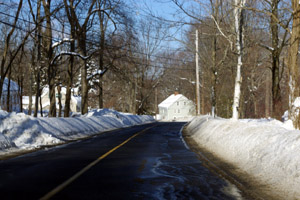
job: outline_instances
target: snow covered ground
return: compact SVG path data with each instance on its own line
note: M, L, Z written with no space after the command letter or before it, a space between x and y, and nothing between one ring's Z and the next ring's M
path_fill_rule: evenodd
M93 110L84 116L65 118L36 118L26 115L23 113L8 113L0 109L0 156L6 154L17 151L30 150L46 145L53 145L65 143L65 142L90 136L98 133L123 127L146 123L152 122L155 120L150 116L141 116L123 113L108 109L101 109L97 110Z
M208 116L202 116L193 119L187 127L187 131L198 144L224 161L236 167L243 172L265 184L272 188L272 193L281 199L300 199L300 131L292 129L290 123L285 123L272 119L263 119L259 120L251 119L234 121L229 119L215 118Z

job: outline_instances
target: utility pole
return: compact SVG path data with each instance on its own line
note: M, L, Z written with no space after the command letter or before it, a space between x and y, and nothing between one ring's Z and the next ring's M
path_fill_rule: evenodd
M195 40L196 52L195 56L196 70L196 98L197 106L196 104L197 110L196 114L199 115L200 115L200 95L199 78L199 66L198 59L199 61L198 50L198 29L196 29L196 36Z

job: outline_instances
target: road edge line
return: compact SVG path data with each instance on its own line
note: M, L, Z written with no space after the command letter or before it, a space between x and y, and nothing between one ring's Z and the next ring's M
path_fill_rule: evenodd
M83 174L99 162L118 149L124 145L137 136L146 131L158 125L156 124L154 125L136 133L117 146L113 148L101 156L96 159L96 160L92 162L88 165L75 174L67 180L59 185L42 197L41 196L40 200L47 200L54 196L56 194L61 191L66 187L73 182Z

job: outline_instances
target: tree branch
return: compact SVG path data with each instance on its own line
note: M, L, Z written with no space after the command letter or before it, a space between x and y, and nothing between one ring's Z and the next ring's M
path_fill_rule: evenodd
M51 65L55 65L54 64L56 61L58 59L62 56L67 55L72 56L76 56L82 59L83 60L87 60L97 51L92 52L90 55L86 56L82 56L81 54L74 52L68 52L62 51L62 52L55 56L53 60L51 61Z

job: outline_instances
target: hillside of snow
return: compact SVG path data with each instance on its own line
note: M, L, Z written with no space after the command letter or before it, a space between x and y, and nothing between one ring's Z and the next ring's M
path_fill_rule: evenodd
M124 127L146 123L155 122L152 116L141 116L122 113L109 109L99 109L97 110L93 110L83 116L66 118L36 118L26 115L23 113L10 113L0 110L0 156L14 151L35 149L45 145L52 145L61 144L73 140L83 138L102 132Z
M220 159L236 167L241 171L254 178L261 183L266 184L272 189L272 193L280 199L300 199L300 131L287 128L288 126L279 121L271 119L255 120L240 120L236 121L228 119L217 118L213 118L209 116L202 116L193 119L187 127L187 132L199 146L207 150Z

